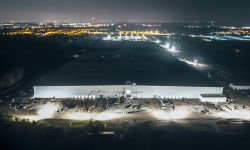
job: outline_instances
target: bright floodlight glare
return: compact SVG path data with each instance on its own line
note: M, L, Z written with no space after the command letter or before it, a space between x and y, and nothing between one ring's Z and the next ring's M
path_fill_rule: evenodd
M118 37L119 40L122 38L121 33Z
M158 44L160 43L160 40L158 38L155 42Z
M170 49L170 45L168 49L169 51L174 53L179 52L178 49L177 51L175 46L172 46Z
M197 64L198 62L197 58L196 60L195 58L194 63Z
M116 118L116 115L114 113L108 112L102 112L104 113L96 114L93 118L94 120L105 121L106 120L110 120Z
M118 116L116 114L109 112L104 112L99 114L95 114L82 112L70 112L72 113L67 113L62 116L63 119L78 120L88 120L92 119L95 120L104 121L114 119Z
M64 114L62 118L64 119L77 120L89 120L93 118L93 115L89 113L79 112L70 112L72 113L68 113Z
M166 43L165 47L168 48L170 47L170 44L168 43Z
M173 51L177 50L176 49L174 46L170 49Z
M107 35L107 39L111 39L111 35Z
M182 109L177 109L169 111L163 111L161 110L153 111L153 116L159 119L164 120L172 120L183 119L187 118L190 113L189 111L184 108Z
M51 103L48 103L42 106L41 107L37 112L38 116L39 116L44 119L48 118L53 117L54 113L56 113L57 109L58 111L59 105Z
M228 119L239 119L246 120L250 120L250 111L248 110L229 110L231 111L226 111L215 113L214 116L217 117Z
M185 59L180 59L178 60L183 61L188 64L193 66L194 67L198 68L199 69L203 69L201 70L206 69L210 68L210 66L206 64L202 63L198 63L198 59L196 63L194 61L190 61Z

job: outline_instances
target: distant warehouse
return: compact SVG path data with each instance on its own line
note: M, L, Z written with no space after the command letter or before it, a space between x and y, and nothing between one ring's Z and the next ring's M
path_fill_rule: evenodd
M217 87L212 81L190 66L180 61L156 44L144 42L122 42L100 41L93 44L88 50L83 53L76 59L66 64L47 78L37 83L34 87L34 98L67 98L84 99L127 96L137 98L150 98L157 97L173 99L190 98L196 98L207 97L202 100L214 102L221 102L226 100L226 98L222 96L223 88L221 87Z
M233 88L231 89L240 90L249 90L250 89L250 85L238 84L234 84L236 83L232 84L234 83L230 83L229 87Z

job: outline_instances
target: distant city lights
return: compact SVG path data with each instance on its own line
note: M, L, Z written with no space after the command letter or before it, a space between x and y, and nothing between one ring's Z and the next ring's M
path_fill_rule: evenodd
M159 45L168 51L172 53L176 53L180 51L176 50L176 48L173 44L172 46L168 43L167 43L164 45L159 44Z

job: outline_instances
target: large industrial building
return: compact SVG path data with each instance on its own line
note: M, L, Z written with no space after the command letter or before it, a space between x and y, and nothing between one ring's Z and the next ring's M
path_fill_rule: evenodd
M60 68L51 75L41 81L34 86L34 98L73 98L77 99L96 98L114 97L121 96L127 96L137 98L150 98L157 97L174 99L189 98L199 98L206 97L202 100L217 102L226 100L226 98L222 96L223 89L222 87L218 87L209 79L199 72L183 62L181 62L161 47L154 43L144 42L132 42L124 41L120 42L104 41L99 41L94 43L76 59L66 64Z

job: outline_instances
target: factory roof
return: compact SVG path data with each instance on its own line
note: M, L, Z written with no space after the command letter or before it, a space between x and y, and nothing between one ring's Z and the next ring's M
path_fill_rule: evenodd
M67 63L43 80L35 85L50 86L63 86L86 85L123 85L129 83L135 83L138 85L147 85L170 86L198 86L211 87L216 86L211 80L190 66L177 59L161 47L154 43L144 42L135 42L123 41L119 42L105 41L98 41L93 43L87 50L80 54L78 58Z

